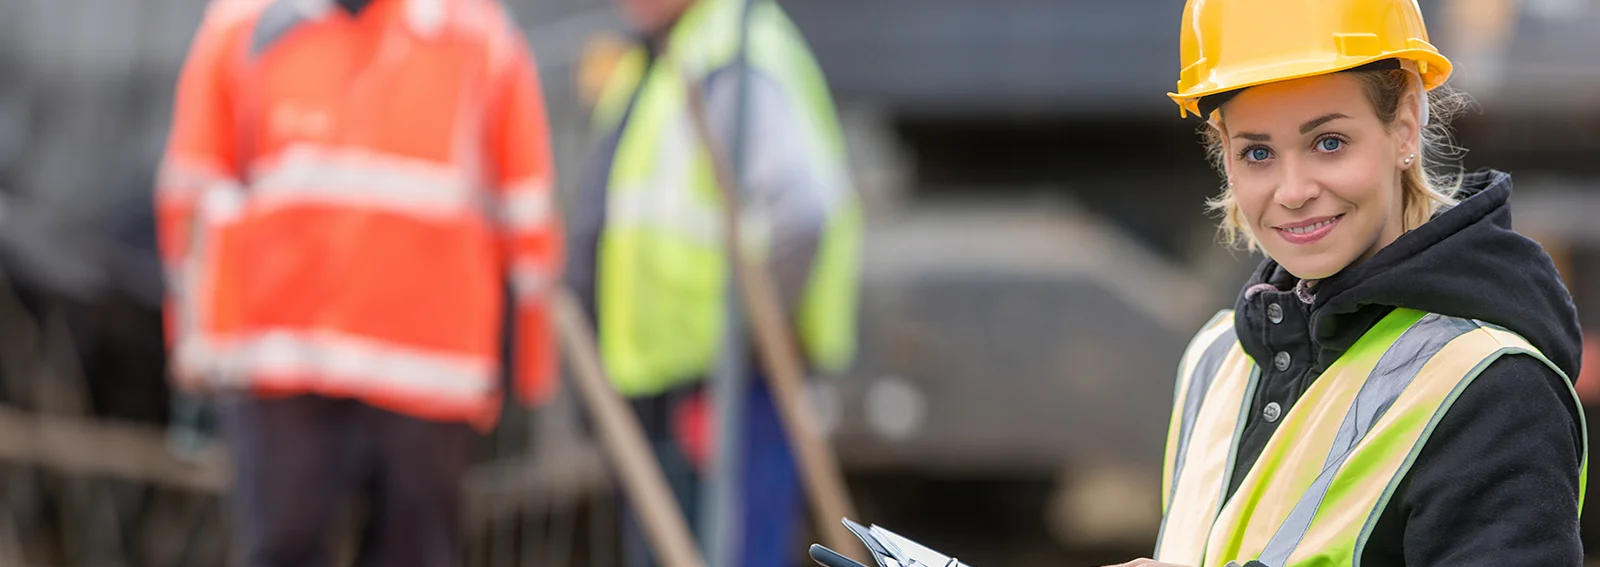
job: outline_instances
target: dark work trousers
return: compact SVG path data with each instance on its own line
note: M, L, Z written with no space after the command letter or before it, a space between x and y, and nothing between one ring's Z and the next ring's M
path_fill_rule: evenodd
M740 472L744 484L740 492L737 564L741 567L773 567L794 565L796 558L803 557L803 548L798 541L804 519L803 492L794 458L779 414L766 380L758 375L748 379ZM633 401L633 405L671 488L699 540L704 540L703 533L707 526L698 525L702 492L709 489L705 475L694 467L684 450L674 423L682 404L705 392L705 382ZM648 567L657 565L638 519L631 510L624 495L621 501L625 567ZM715 404L708 394L703 401L707 407Z
M233 544L237 565L244 567L323 567L331 565L332 534L342 533L335 521L350 504L367 504L355 516L365 519L355 565L363 567L456 567L462 563L459 541L461 483L473 434L467 425L431 422L381 410L354 400L298 396L280 399L245 398L226 405L225 423L235 466L233 497Z

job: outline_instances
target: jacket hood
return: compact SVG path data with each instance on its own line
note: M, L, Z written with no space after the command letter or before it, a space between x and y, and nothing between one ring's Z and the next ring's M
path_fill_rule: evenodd
M1357 339L1394 308L1409 308L1431 313L1478 320L1502 326L1525 338L1568 375L1569 382L1578 375L1582 349L1582 339L1574 303L1550 257L1536 242L1513 231L1509 204L1512 186L1509 174L1491 170L1465 175L1458 204L1443 211L1417 229L1408 232L1364 262L1356 263L1311 287L1309 326L1316 367L1319 373L1352 346ZM1298 280L1269 259L1255 272L1238 303L1242 313L1252 292L1270 285L1277 290L1291 290ZM1252 327L1242 320L1237 325L1243 346L1258 362L1269 353L1259 325Z

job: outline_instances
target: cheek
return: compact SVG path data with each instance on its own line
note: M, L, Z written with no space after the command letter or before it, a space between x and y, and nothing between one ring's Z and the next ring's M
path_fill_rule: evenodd
M1248 227L1253 231L1257 230L1260 225L1260 220L1273 199L1273 184L1264 179L1246 176L1235 180L1231 187L1235 201Z
M1319 176L1326 180L1325 187L1342 200L1355 205L1357 209L1383 216L1398 206L1399 193L1396 173L1379 151L1348 154L1339 160L1329 160Z

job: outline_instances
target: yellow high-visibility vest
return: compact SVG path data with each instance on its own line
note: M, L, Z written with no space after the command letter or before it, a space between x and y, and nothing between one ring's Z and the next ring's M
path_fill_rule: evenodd
M1521 336L1487 323L1398 308L1362 336L1355 345L1318 377L1286 414L1231 498L1224 500L1243 427L1260 374L1235 337L1233 311L1221 312L1194 337L1181 362L1167 444L1163 478L1163 519L1155 557L1159 561L1199 567L1218 567L1257 559L1269 567L1351 566L1360 556L1378 518L1428 438L1460 393L1493 361L1510 354L1533 355L1558 373L1562 372ZM1583 500L1584 474L1579 473L1579 506ZM1586 440L1582 468L1588 467Z
M702 81L718 70L738 63L740 0L699 0L683 15L667 39L664 55L653 62L641 47L622 56L600 96L594 113L597 132L612 132L627 115L609 173L606 220L598 247L596 304L602 360L618 391L629 396L652 394L705 376L713 365L724 329L728 266L723 230L723 205L709 155L694 128L688 108L689 81ZM746 60L751 69L774 81L800 104L802 131L795 132L823 166L815 172L829 189L827 224L795 316L801 345L813 369L823 372L841 372L855 352L861 218L859 202L850 183L843 140L826 83L801 35L773 1L758 1L750 9Z

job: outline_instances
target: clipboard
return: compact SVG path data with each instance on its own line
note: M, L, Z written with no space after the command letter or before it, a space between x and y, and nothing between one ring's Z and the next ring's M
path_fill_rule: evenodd
M850 558L840 554L820 544L813 544L809 549L809 556L820 565L827 567L868 567Z
M842 524L860 539L872 555L877 567L971 567L954 559L877 525L865 526L844 517ZM825 567L870 567L819 544L813 544L808 551L813 560Z

